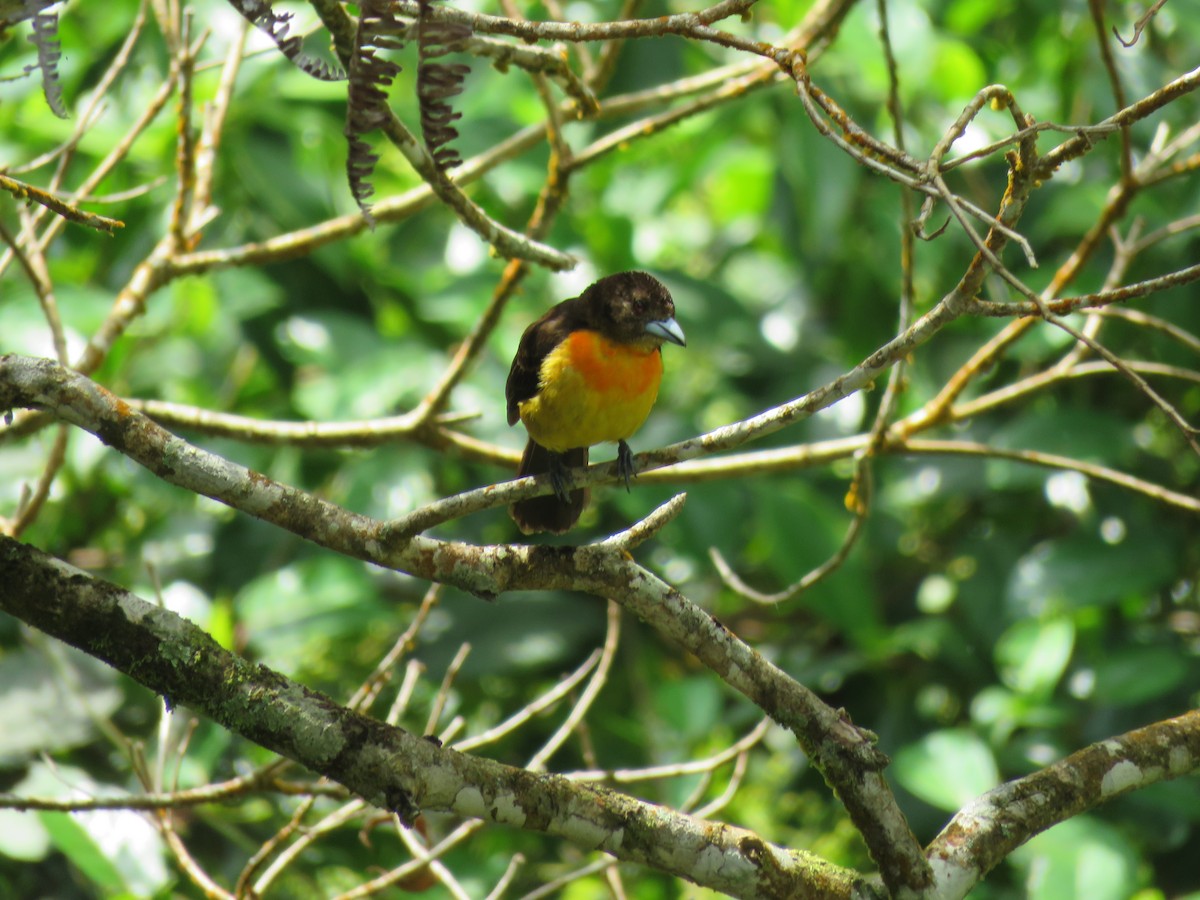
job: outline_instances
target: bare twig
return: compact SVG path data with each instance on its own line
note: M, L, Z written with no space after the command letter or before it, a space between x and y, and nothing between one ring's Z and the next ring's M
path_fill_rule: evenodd
M841 543L836 551L826 560L794 583L780 591L770 594L763 593L751 587L736 573L716 547L709 547L709 555L719 575L727 587L749 600L762 605L775 605L788 602L806 591L841 567L851 552L866 520L865 513L856 512L853 516Z
M1112 32L1117 39L1125 48L1129 48L1136 44L1140 37L1143 30L1165 4L1167 0L1155 0L1151 7L1135 22L1133 36L1127 40L1121 36L1116 27L1112 25Z
M462 752L467 752L496 741L512 733L536 716L557 703L570 693L595 669L601 658L601 650L596 650L573 672L552 688L498 724L477 735L463 739L452 744L453 749Z
M403 678L394 698L384 718L389 724L396 725L406 713L417 686L426 670L424 663L416 659L410 659L406 664Z
M606 605L606 633L599 660L584 690L572 706L568 716L530 759L525 768L535 772L545 771L547 763L579 726L607 681L620 639L621 606L610 600Z
M33 524L49 495L55 479L66 460L66 452L69 440L69 429L62 425L56 432L52 445L46 457L41 474L34 489L28 496L23 498L12 521L6 527L0 526L0 530L14 537L18 537Z
M397 639L364 682L349 699L346 704L349 709L365 712L369 710L385 683L390 679L395 666L403 656L411 650L428 616L440 600L441 584L432 584L425 594L409 625Z
M697 774L714 770L743 754L758 744L762 739L771 725L770 719L764 718L749 732L730 746L704 759L690 760L680 763L634 769L600 770L584 770L564 773L564 777L581 781L602 781L616 783L633 783L650 780L659 780Z
M1010 450L987 445L961 441L946 441L915 439L907 443L907 452L972 456L1010 460L1044 467L1077 472L1095 480L1108 483L1139 492L1165 503L1192 513L1200 513L1200 498L1173 491L1106 467L1085 462L1069 457L1029 450Z
M1116 65L1104 20L1104 0L1089 0L1088 4L1095 28L1101 58L1104 64L1116 107L1122 109L1127 106L1126 96ZM1133 160L1132 139L1128 128L1124 126L1121 130L1121 167L1122 179L1127 180L1131 178L1133 173ZM1140 26L1136 32L1140 34Z
M166 792L117 796L85 797L64 799L14 796L10 794L0 794L0 808L20 810L40 810L66 812L80 812L98 810L145 810L183 808L214 803L226 803L238 797L279 791L281 785L271 776L258 771L225 781L190 789L174 789Z
M38 203L58 215L69 221L111 234L125 225L122 221L87 212L40 189L4 175L0 173L0 188L11 194L19 200Z
M432 20L468 23L474 32L482 34L502 34L531 41L591 42L643 37L657 37L666 34L689 34L722 19L746 13L758 0L723 0L698 12L620 21L592 23L538 21L473 13L449 6L437 7ZM416 2L401 0L397 7L410 18L416 15Z
M471 645L463 642L448 666L438 690L435 695L423 733L426 735L435 734L443 711L448 700L453 683L471 649Z

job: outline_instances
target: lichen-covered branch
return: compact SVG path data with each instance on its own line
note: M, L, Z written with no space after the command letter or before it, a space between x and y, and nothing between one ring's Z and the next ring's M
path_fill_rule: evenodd
M1194 709L1184 714L1089 746L1028 776L1003 785L981 796L958 813L927 849L937 880L935 896L960 897L1020 845L1044 830L1125 793L1196 772L1200 767L1200 711Z

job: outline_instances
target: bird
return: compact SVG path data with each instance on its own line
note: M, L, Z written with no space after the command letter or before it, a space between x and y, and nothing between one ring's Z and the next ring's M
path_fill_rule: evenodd
M510 427L520 419L529 435L518 470L518 477L549 473L555 493L515 502L508 511L522 533L564 533L575 525L587 501L586 489L570 489L568 469L587 465L590 445L616 441L618 470L628 491L635 464L627 441L645 421L657 397L663 369L661 347L666 342L686 347L685 334L675 319L674 300L664 283L644 271L628 271L602 277L577 296L557 304L524 330L506 382L507 417Z

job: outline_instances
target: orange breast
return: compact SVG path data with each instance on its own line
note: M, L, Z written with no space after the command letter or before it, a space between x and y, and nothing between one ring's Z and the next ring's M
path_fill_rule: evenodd
M520 415L531 437L540 444L556 452L629 438L643 423L656 399L662 372L661 354L657 348L646 349L615 343L592 331L577 331L562 342L543 361L539 375L539 393L519 406Z
M616 397L638 398L649 391L656 396L662 373L662 354L656 349L646 351L610 341L596 332L580 330L573 333L567 339L570 365L579 371L592 389Z

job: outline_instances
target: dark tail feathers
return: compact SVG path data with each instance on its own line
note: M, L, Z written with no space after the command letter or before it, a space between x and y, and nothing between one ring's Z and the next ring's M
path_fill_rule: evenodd
M568 502L563 502L554 493L516 502L509 507L509 513L522 532L526 534L545 532L560 534L569 530L578 520L588 500L588 489L577 489L570 492ZM587 466L588 460L588 448L574 448L558 455L531 440L526 445L518 471L518 477L541 474L551 470L552 458L557 456L561 465L566 468Z

